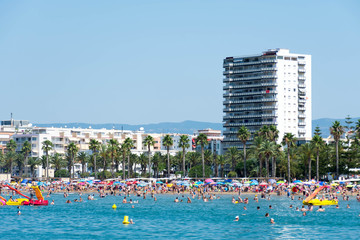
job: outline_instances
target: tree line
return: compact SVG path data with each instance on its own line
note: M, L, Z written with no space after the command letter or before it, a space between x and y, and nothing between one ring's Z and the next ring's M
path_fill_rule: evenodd
M321 136L320 128L316 128L313 136L310 142L299 145L295 136L290 133L286 133L279 144L279 132L275 125L265 126L253 134L244 126L238 129L237 136L243 147L229 147L221 156L207 149L209 145L207 135L199 134L195 140L196 145L200 146L200 152L186 151L190 146L189 136L181 135L179 140L178 147L183 150L177 152L174 156L170 154L170 148L175 144L170 134L163 137L162 144L166 149L166 155L158 151L152 152L152 147L156 143L150 134L142 142L148 151L137 156L130 151L135 147L132 138L127 138L121 144L115 139L111 139L105 145L94 139L91 139L89 145L90 154L79 150L75 142L70 142L66 149L66 154L49 154L53 149L53 143L48 140L44 141L42 149L45 153L41 158L30 157L31 149L31 144L25 141L20 152L16 152L16 141L10 140L7 145L5 154L0 153L0 166L2 172L13 174L13 167L16 166L20 176L26 177L33 176L35 168L41 165L45 172L45 177L49 177L48 168L53 168L55 172L55 177L75 177L74 163L81 163L82 169L79 175L83 177L90 176L88 169L92 172L92 176L103 179L113 177L131 178L140 176L147 177L168 177L171 173L183 176L196 177L284 177L290 182L292 178L305 179L313 179L320 180L329 173L333 173L337 179L340 174L349 174L349 168L360 167L360 119L353 125L352 120L346 119L347 126L343 126L336 120L330 128L330 132L335 141L327 145ZM346 139L341 140L345 132ZM140 171L136 171L138 166Z

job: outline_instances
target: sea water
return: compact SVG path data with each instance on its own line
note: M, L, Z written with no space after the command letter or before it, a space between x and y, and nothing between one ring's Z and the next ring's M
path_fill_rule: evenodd
M284 196L272 196L270 200L259 199L258 203L252 200L254 195L247 195L250 199L249 204L231 204L232 195L218 195L222 198L207 202L194 198L191 204L186 203L186 195L157 195L157 202L148 195L146 200L141 197L131 196L132 200L139 201L139 204L121 204L123 196L109 196L91 201L86 200L88 195L83 194L84 203L73 203L74 198L80 199L78 194L70 194L68 198L64 198L62 194L52 194L49 199L49 203L54 199L56 205L42 206L21 206L22 215L18 216L16 206L0 206L0 213L1 218L0 227L0 239L7 239L145 239L292 239L360 239L360 202L356 201L355 197L350 197L350 201L339 201L340 209L337 209L333 206L325 206L326 212L315 212L319 208L314 206L314 211L308 212L306 216L302 216L302 212L295 211L296 206L301 208L302 204L300 200L292 200ZM134 225L123 225L122 222L125 215L134 221ZM182 198L184 202L174 203L176 197ZM239 216L239 222L234 222L235 216ZM117 210L112 209L113 204L117 204ZM269 213L271 217L267 219L264 213ZM276 223L270 224L270 218L274 219ZM64 203L68 199L72 200L71 204ZM351 208L345 208L348 203ZM268 209L270 204L274 209ZM261 210L256 210L258 205ZM290 205L294 205L291 210ZM246 206L247 210L242 209Z

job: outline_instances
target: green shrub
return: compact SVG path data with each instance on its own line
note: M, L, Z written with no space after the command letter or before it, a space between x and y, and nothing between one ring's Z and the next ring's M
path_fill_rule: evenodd
M70 175L68 171L69 170L63 169L59 169L61 170L57 170L54 174L55 177L70 177Z
M201 178L203 177L202 166L203 165L199 165L194 167L192 167L189 171L189 175L188 173L189 177L195 178L193 177ZM209 166L205 166L205 177L210 177L210 176L212 173L212 171L210 167Z

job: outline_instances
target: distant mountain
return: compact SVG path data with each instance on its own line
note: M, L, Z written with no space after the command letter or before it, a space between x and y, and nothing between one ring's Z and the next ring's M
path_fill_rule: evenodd
M185 121L181 122L167 122L151 124L141 124L137 125L123 124L109 123L101 124L79 123L52 123L44 124L40 123L32 124L39 127L51 127L84 128L89 128L90 125L94 129L99 129L103 128L110 129L114 128L115 129L131 130L133 131L138 130L142 127L144 128L145 132L150 133L172 133L189 134L193 134L197 130L209 128L216 130L223 130L222 123L199 122L197 121Z
M90 125L94 129L99 129L103 128L110 129L114 128L116 129L133 130L131 131L139 130L142 126L146 133L173 133L188 134L192 134L196 131L202 129L210 128L215 130L219 130L223 131L223 127L222 123L201 122L197 121L184 121L182 122L166 122L150 124L140 124L136 125L124 124L109 123L101 124L79 123L49 123L45 124L37 123L33 125L40 127L56 127L79 128L89 128ZM320 118L312 121L312 134L317 126L319 126L323 137L328 137L330 134L329 128L335 120L340 121L342 125L346 125L345 123L345 119L340 119ZM353 118L354 123L360 118Z

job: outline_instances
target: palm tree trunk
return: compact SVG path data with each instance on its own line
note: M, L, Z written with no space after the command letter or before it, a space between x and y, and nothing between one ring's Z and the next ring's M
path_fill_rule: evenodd
M263 164L262 157L263 156L259 155L259 175L258 173L259 177L262 177L262 164L263 166L262 162Z
M319 181L319 151L317 151L316 167L316 169L317 181Z
M132 177L131 176L132 170L131 172L132 169L130 165L130 152L127 157L128 159L128 178Z
M266 177L269 178L269 156L266 157L266 163L265 161L266 167Z
M167 169L168 177L170 177L170 160L169 157L170 159L169 154L169 147L167 147Z
M205 147L201 146L201 150L202 160L202 166L203 178L205 178L205 169L204 154L204 148Z
M336 179L339 179L339 157L338 146L338 144L339 146L338 141L334 142L336 143Z
M72 164L73 174L73 178L75 178L75 173L74 162L74 158L72 158Z
M27 167L28 157L26 153L25 158L24 169L24 173L25 177L29 177L27 176L28 174L28 168Z
M122 167L123 169L123 179L125 180L126 175L125 174L125 155L123 155Z
M308 171L309 181L311 180L311 157L309 157L308 162L308 169L309 167Z
M221 170L220 168L221 173L221 177L223 177L223 173L224 167L225 166L221 165Z
M94 155L94 172L95 180L97 178L97 174L96 163L96 155Z
M288 184L290 184L290 149L288 145L288 151L287 149L288 153L287 159L288 171Z
M271 159L272 161L271 165L272 163L272 177L276 176L275 175L275 173L274 169L275 171L274 161L274 157L273 155Z
M244 159L244 176L246 179L246 174L247 176L246 171L246 142L244 142L243 145Z
M149 178L151 178L151 157L150 152L151 154L150 150L150 146L148 146L148 153L149 167Z
M46 152L46 163L47 161L46 168L46 179L48 182L49 174L48 169L49 165L48 160L49 156L48 158L48 152Z
M114 161L114 157L112 153L112 159L111 168L111 172L113 178L114 176L114 165L115 167Z
M183 148L183 162L182 166L183 170L182 168L183 172L183 175L184 179L186 175L185 162L185 148Z

